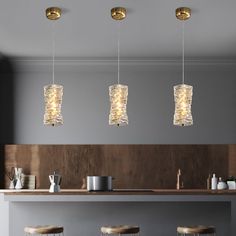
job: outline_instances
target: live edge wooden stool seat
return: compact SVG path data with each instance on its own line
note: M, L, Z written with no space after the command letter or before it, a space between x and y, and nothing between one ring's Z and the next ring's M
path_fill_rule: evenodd
M127 234L138 235L140 231L140 228L138 226L124 225L121 225L117 226L105 226L101 227L101 231L102 235L115 234L119 235L123 234Z
M196 236L203 235L207 235L211 236L216 235L216 231L215 227L211 226L203 226L199 225L201 226L193 226L181 227L177 227L177 235L195 235L193 236L198 235Z
M45 226L28 226L24 228L24 231L26 235L48 235L52 234L56 235L58 234L63 235L64 229L64 228L60 226L47 225Z

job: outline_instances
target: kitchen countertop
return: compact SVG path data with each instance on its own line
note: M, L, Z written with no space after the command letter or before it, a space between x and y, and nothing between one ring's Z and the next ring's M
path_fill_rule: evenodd
M0 189L0 193L2 193L5 195L236 195L236 190L218 190L196 189L182 189L178 190L174 189L115 189L112 191L94 191L88 192L87 190L83 189L62 189L60 192L56 193L49 193L49 189L37 189L33 190L27 189L16 190L4 189Z
M46 216L44 212L48 209L57 209L61 207L60 212L65 211L65 220L70 214L70 209L77 209L78 213L81 208L83 212L87 209L100 209L105 206L116 209L117 207L125 209L129 207L137 209L142 210L145 208L151 209L155 207L156 211L149 211L155 213L151 216L155 218L158 213L158 208L163 209L163 206L167 206L168 209L174 209L170 206L176 206L185 208L193 206L196 209L195 203L199 204L199 208L209 205L212 210L212 206L226 209L228 216L230 232L229 236L236 236L236 208L236 190L217 190L215 191L203 189L180 189L182 190L170 189L119 189L109 192L87 192L87 190L77 189L64 189L58 193L49 193L47 189L37 189L35 190L0 190L0 211L3 212L4 218L3 224L6 232L10 229L15 229L12 225L12 217L14 217L16 223L20 216L23 220L26 213L26 218L28 221L28 213L32 214L32 218L35 218L35 211L37 211L37 217L39 217L39 212L41 212L41 219ZM26 224L26 220L19 228L17 232ZM6 233L5 235L14 236L14 233Z
M11 202L201 202L218 201L229 202L236 201L236 190L218 190L194 189L183 189L179 190L173 189L114 189L114 191L106 192L88 192L87 190L79 189L63 189L58 193L49 193L48 189L41 189L31 190L26 189L22 190L0 190L0 200Z
M88 192L87 190L79 189L64 189L57 193L49 193L48 189L42 189L30 190L24 189L26 190L0 190L0 200L11 202L190 202L201 201L199 202L208 201L222 201L227 202L236 201L236 190L217 190L193 189L183 189L179 190L173 189L114 189L114 191L104 192Z

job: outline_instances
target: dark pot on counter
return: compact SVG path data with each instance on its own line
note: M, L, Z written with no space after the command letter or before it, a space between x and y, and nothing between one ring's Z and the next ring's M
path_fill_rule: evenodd
M112 176L87 176L87 190L90 191L112 191L112 180L113 180Z

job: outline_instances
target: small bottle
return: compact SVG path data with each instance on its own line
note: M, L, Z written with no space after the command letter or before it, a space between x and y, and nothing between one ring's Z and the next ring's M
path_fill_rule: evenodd
M211 175L209 174L206 182L208 183L206 184L208 191L211 187L211 183L210 185L211 179Z
M217 188L217 178L214 172L212 179L211 177L211 188L212 190L216 190Z

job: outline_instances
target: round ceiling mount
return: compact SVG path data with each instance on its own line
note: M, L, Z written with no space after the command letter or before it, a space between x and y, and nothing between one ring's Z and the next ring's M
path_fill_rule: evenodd
M176 15L177 19L182 20L186 20L190 18L191 16L191 9L187 7L179 7L181 8L177 8L176 11Z
M49 7L51 8L47 8L46 11L46 17L50 20L56 20L60 18L61 16L61 9L58 7Z
M116 8L112 8L111 11L111 17L115 20L121 20L125 19L126 15L126 9L123 7L114 7Z

